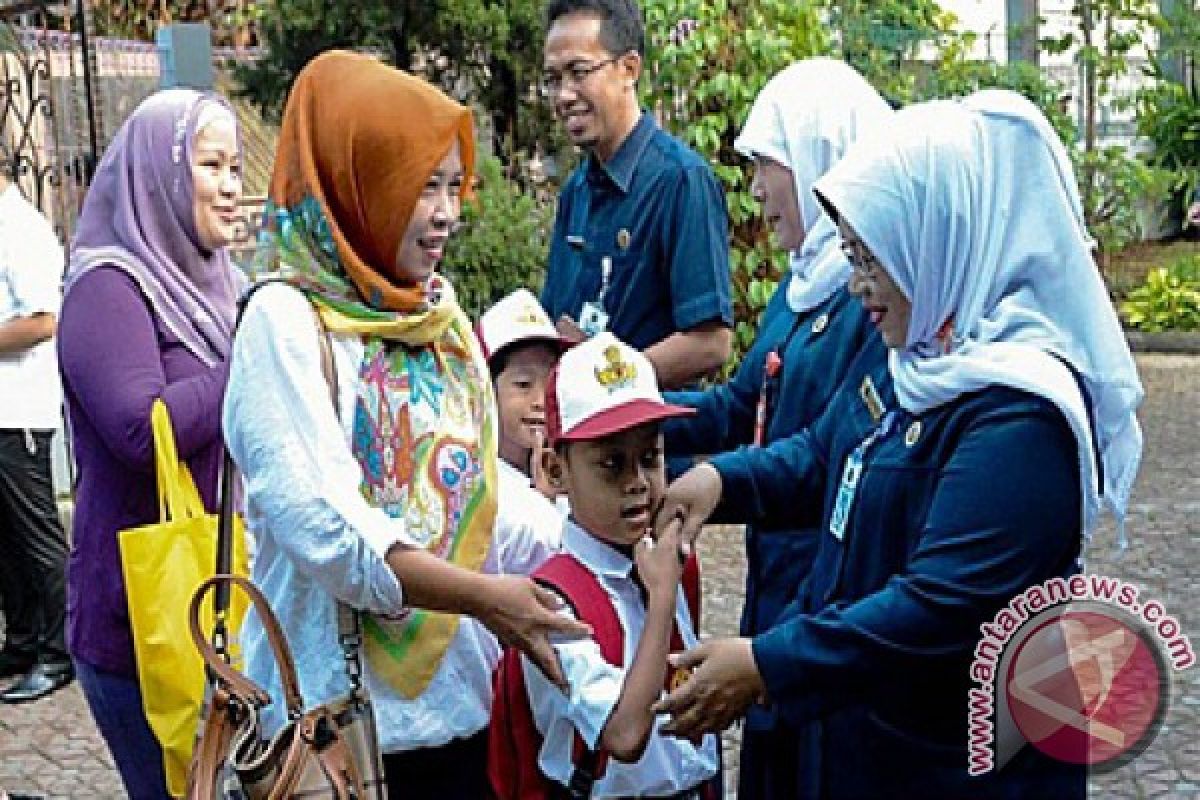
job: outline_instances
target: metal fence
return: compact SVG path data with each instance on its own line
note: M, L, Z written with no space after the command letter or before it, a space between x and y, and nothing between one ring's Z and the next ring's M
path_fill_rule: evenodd
M159 88L161 70L158 49L153 43L104 38L87 38L70 31L50 30L43 25L31 25L30 11L8 19L0 29L0 139L0 171L7 172L20 189L51 220L64 243L68 243L83 202L92 168L125 119L143 100ZM235 255L242 262L248 261L261 214L262 197L253 196L245 199L246 212L240 240L234 245ZM258 51L213 48L219 75L225 75L233 63L254 60ZM249 119L257 148L270 153L274 137ZM254 114L247 105L238 109L241 116ZM85 63L91 73L85 82Z

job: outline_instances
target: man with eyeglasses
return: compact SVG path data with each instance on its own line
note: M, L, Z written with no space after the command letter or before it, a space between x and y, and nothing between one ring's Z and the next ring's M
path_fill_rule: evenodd
M699 155L658 127L652 115L641 108L636 94L646 45L642 16L635 0L550 0L548 7L542 90L572 143L585 150L586 157L561 190L541 302L565 336L578 340L606 330L646 353L663 388L681 388L718 369L727 359L732 341L727 212L723 192L711 168Z

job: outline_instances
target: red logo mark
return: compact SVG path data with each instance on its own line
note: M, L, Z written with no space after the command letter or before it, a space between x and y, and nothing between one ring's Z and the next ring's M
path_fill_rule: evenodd
M1123 621L1117 614L1095 610L1068 609L1039 625L1022 643L1010 662L1005 685L1013 720L1025 739L1047 755L1066 762L1099 766L1137 755L1153 738L1165 712L1167 675L1156 649L1136 625Z

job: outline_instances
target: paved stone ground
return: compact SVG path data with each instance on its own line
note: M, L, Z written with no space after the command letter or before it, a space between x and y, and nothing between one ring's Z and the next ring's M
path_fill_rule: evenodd
M1143 599L1158 598L1190 634L1194 647L1200 648L1200 416L1200 357L1141 355L1138 360L1149 397L1141 415L1146 437L1145 456L1129 519L1130 549L1122 555L1117 550L1111 524L1099 532L1089 552L1088 571L1122 578L1141 586ZM119 798L124 796L108 755L94 727L77 685L35 704L14 707L0 706L0 788L16 792L38 792L54 798ZM1148 750L1130 764L1106 774L1092 775L1090 796L1097 798L1200 798L1200 666L1172 678L1172 701L1162 731ZM734 633L740 606L744 569L737 531L713 531L704 537L705 575L705 629L712 636ZM725 736L731 787L736 770L737 730Z

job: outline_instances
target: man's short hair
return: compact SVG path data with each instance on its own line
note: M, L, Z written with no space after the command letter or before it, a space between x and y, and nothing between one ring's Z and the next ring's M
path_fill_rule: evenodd
M595 15L602 20L599 36L601 43L611 56L619 56L632 50L645 57L645 31L641 10L636 0L550 0L546 9L547 29L560 18L574 13L585 13Z

